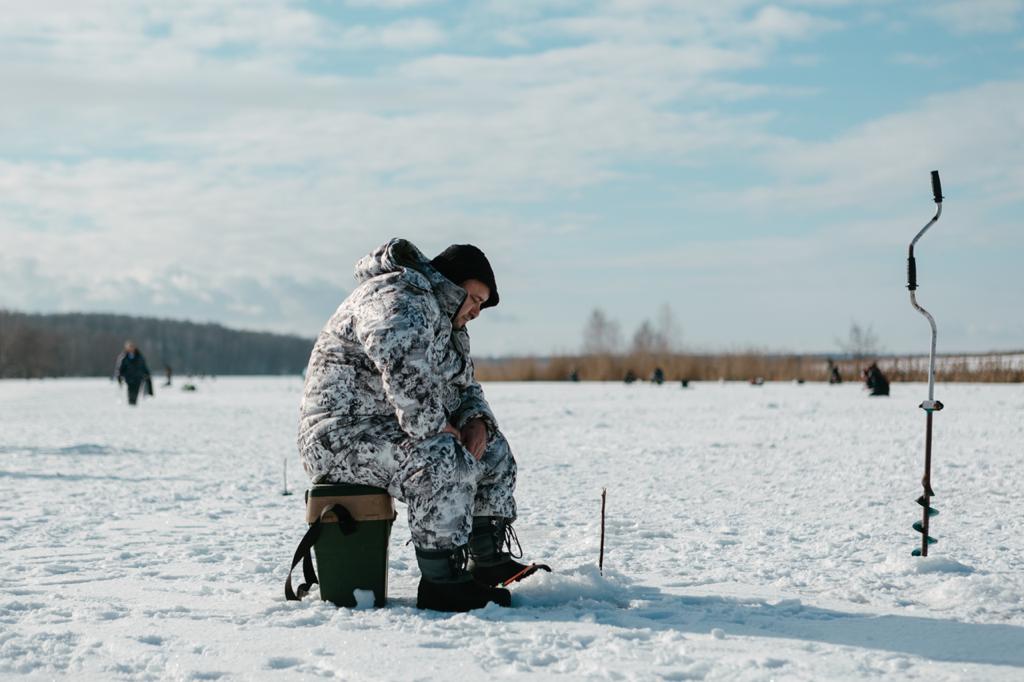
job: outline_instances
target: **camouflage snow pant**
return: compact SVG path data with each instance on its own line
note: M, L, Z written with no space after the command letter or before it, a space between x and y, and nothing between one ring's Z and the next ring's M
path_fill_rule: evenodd
M407 504L409 525L414 545L422 549L449 549L465 545L469 539L473 516L498 516L514 520L516 516L515 490L517 466L506 439L499 431L489 436L484 456L478 462L451 434L439 434L420 441L410 441L395 421L359 427L355 432L336 432L321 439L322 448L301 453L307 472L313 476L314 481L361 484L384 488L395 498Z

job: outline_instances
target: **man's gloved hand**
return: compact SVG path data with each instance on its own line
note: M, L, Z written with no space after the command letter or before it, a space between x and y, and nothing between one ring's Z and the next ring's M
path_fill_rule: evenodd
M475 418L468 421L463 427L461 431L461 440L463 444L478 462L483 457L487 443L487 429L482 419Z

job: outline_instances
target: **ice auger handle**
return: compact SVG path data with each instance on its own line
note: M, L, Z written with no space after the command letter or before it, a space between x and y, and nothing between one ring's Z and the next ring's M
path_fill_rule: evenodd
M931 175L933 195L937 208L934 216L916 235L908 247L908 284L911 305L928 320L931 330L931 345L928 369L928 399L920 405L926 414L925 459L924 474L922 478L923 494L917 501L923 507L922 520L913 525L914 530L921 534L921 546L911 553L915 556L928 557L928 546L937 541L929 535L929 519L938 513L930 504L930 499L934 494L931 485L932 426L934 413L942 408L942 404L934 398L935 359L937 331L934 319L916 300L916 264L914 256L914 245L941 216L943 198L938 170L932 170Z

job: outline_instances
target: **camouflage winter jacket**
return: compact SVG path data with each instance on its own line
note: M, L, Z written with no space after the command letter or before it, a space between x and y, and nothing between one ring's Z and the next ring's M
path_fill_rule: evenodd
M468 294L439 273L415 246L403 239L393 239L356 263L355 276L360 283L338 308L319 335L309 361L301 409L298 445L304 454L310 448L323 448L335 453L344 452L348 438L387 419L395 420L409 439L420 440L441 432L447 420L460 429L470 418L481 417L492 433L498 426L474 376L466 329L453 329L452 320Z

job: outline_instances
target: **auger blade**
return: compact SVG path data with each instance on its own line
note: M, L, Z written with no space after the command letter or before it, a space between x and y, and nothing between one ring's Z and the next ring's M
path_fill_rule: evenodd
M929 500L926 499L924 495L917 497L916 501L920 506L925 507L929 506ZM934 493L929 492L929 497L935 497Z
M922 556L922 552L920 548L915 548L912 552L912 556Z
M923 534L925 532L921 521L917 521L912 526L914 530L918 532ZM934 538L928 535L927 540L928 545L934 544L938 541Z

